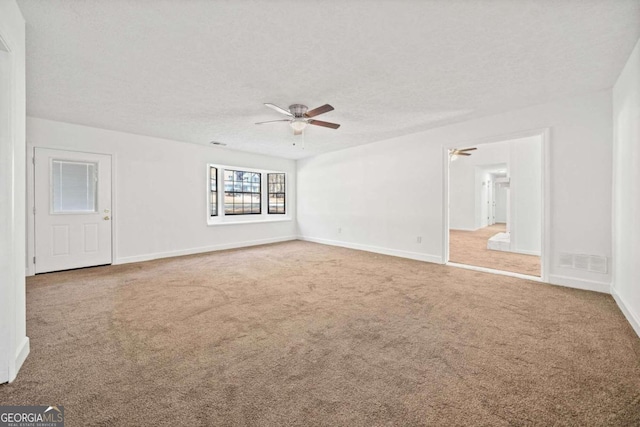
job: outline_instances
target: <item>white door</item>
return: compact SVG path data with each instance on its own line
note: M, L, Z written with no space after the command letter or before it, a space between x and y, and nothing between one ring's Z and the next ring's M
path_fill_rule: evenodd
M35 272L40 273L107 264L112 263L111 178L111 156L109 155L35 148Z
M481 228L485 227L489 225L489 217L488 200L489 195L488 188L488 181L485 181L485 177L486 176L482 175L482 179L480 193L480 226Z
M493 181L489 180L487 183L487 225L492 225L496 223L496 215L494 209L495 204L493 198Z

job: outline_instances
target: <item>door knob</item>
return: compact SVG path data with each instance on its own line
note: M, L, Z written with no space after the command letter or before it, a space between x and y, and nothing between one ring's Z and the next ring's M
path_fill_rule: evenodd
M104 220L108 220L111 218L108 216L104 216L103 218Z

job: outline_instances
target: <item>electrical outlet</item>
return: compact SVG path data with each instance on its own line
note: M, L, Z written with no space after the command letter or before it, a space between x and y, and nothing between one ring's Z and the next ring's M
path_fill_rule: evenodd
M422 238L421 236L417 236L416 241L417 243L421 243L422 242Z
M338 229L338 234L341 234L342 233L342 229L340 226Z

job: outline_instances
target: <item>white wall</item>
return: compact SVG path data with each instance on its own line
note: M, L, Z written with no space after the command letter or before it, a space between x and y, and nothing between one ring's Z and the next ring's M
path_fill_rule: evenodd
M295 221L295 161L229 150L208 145L192 144L28 117L27 122L27 136L31 156L32 146L109 154L113 156L113 211L115 254L114 263L130 262L170 256L294 239L296 234ZM246 224L207 225L206 209L207 183L207 163L282 171L289 173L288 192L290 221ZM30 235L30 254L34 253ZM28 189L31 201L31 184Z
M511 141L510 146L509 174L510 180L510 251L533 255L540 255L541 251L542 219L542 141L540 137L532 137Z
M611 92L607 90L582 96L495 115L375 143L334 152L298 161L298 189L299 193L298 214L299 234L306 239L438 262L443 262L443 146L470 146L482 139L506 139L525 130L550 128L550 218L549 280L554 283L608 292L611 275L559 267L559 254L564 252L611 256L611 195L612 117ZM417 235L422 237L421 243L417 243Z
M640 336L640 131L640 41L639 41L617 81L613 89L614 157L614 217L613 221L614 235L613 294L625 314Z
M29 341L26 334L25 287L25 153L25 24L17 5L13 0L0 1L0 383L12 381L15 377L29 351Z
M450 163L449 177L450 181L450 228L458 230L475 230L483 226L481 219L483 216L480 211L482 207L480 196L482 190L481 179L482 172L477 168L489 165L507 164L509 157L509 146L507 142L476 145L477 150L472 152L471 156L458 158ZM486 214L483 220L486 224Z

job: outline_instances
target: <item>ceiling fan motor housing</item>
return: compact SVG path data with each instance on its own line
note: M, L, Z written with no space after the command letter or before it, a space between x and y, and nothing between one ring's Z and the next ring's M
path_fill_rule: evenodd
M300 104L293 104L289 107L289 111L295 116L293 117L303 117L306 112L308 111L308 107L304 105Z

